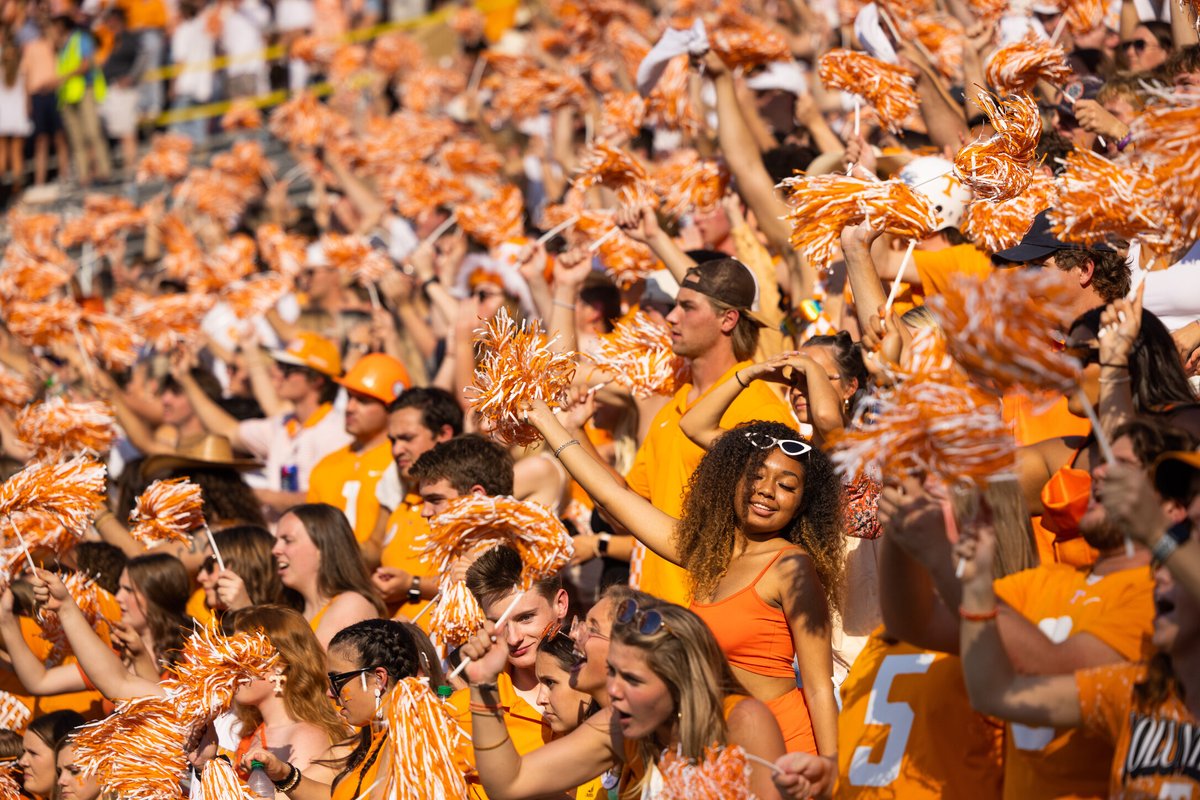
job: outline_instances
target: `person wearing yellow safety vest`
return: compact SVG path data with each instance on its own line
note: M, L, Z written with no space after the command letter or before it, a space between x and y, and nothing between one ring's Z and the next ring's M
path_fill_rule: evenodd
M81 186L88 186L93 178L106 182L112 176L107 143L101 131L98 108L105 95L105 83L103 75L95 64L95 40L87 29L77 26L71 18L64 15L55 17L51 23L51 36L57 50L58 99L60 112L74 161L78 181Z

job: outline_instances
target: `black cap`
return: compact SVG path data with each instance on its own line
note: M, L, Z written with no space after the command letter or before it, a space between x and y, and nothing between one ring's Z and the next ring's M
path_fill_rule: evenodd
M993 258L1002 262L1012 262L1021 263L1040 260L1063 250L1092 250L1104 252L1114 252L1112 248L1100 243L1086 247L1077 243L1067 242L1057 238L1052 232L1049 217L1050 209L1045 209L1037 215L1030 229L1016 246L995 253Z

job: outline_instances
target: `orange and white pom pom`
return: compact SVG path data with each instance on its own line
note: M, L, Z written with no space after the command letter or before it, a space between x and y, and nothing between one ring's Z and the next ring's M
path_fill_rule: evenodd
M662 790L655 796L655 800L754 800L755 796L750 787L751 774L750 765L745 753L740 747L712 745L706 749L704 758L697 763L692 763L677 753L669 751L665 754L659 765L663 780Z
M329 233L320 238L320 244L331 265L336 268L352 274L357 280L368 283L377 283L393 270L391 261L387 254L375 249L365 237L354 235L344 235Z
M524 208L523 196L518 188L510 184L503 184L489 197L477 202L460 204L455 213L459 227L471 237L490 248L495 247L521 235L524 228L523 218Z
M15 418L15 428L19 439L33 446L36 460L52 462L82 454L100 456L108 452L116 436L116 421L111 408L103 402L65 402L62 397L54 397L23 409Z
M449 501L445 510L430 520L430 531L416 541L426 562L445 574L453 562L464 556L475 556L497 545L507 545L517 551L522 561L521 589L528 589L534 582L551 577L566 566L575 552L570 535L560 519L539 503L512 498L469 494Z
M1039 170L1034 172L1031 182L1024 192L1006 200L996 201L976 199L967 207L963 232L986 252L993 253L1016 246L1030 229L1037 214L1042 210L1053 207L1056 202L1055 180Z
M270 270L292 279L298 275L306 260L307 240L302 236L285 232L281 226L271 223L258 226L255 233L259 254Z
M103 500L106 483L104 466L87 458L79 457L60 464L32 463L0 485L0 516L10 516L22 512L47 515L56 519L70 532L79 535L86 529Z
M887 63L860 52L843 49L834 49L822 56L818 68L818 76L824 86L849 92L858 96L874 108L882 125L891 132L898 133L904 122L920 107L915 88L915 76L905 68Z
M174 701L166 697L150 696L118 703L112 714L96 722L77 729L72 737L72 751L76 767L85 775L95 776L103 789L128 800L180 800L179 784L189 768L183 750L186 737L185 723L176 712Z
M400 800L457 800L468 796L464 768L457 754L464 749L468 738L453 716L452 707L416 677L401 678L388 695L385 715L391 748L387 771L388 780L383 796Z
M672 130L687 132L695 132L701 125L700 113L690 95L690 63L688 54L682 54L671 59L654 88L647 99L646 110L646 121L650 124ZM636 64L632 72L636 73Z
M173 134L160 134L152 140L149 151L138 163L136 174L136 182L143 183L152 180L175 181L185 176L190 168L189 157L193 147L193 142L189 137Z
M738 67L751 67L778 61L792 61L792 53L787 40L778 30L755 17L740 11L730 11L721 15L719 20L708 33L711 47L731 69Z
M1014 95L1000 101L988 92L980 92L978 102L989 118L996 134L985 140L978 140L963 147L956 155L954 161L954 173L971 189L976 197L994 201L1007 200L1025 191L1033 177L1037 145L1042 131L1041 121L1036 102L1027 95Z
M215 303L214 296L193 292L186 292L177 294L148 297L134 303L129 310L129 321L142 337L160 353L168 353L178 345L193 341L199 336L202 321Z
M558 71L542 68L534 59L521 56L498 56L490 52L485 56L495 71L484 80L482 85L493 92L489 110L499 119L526 119L546 111L571 106L580 107L591 101L591 94L586 84L578 77Z
M327 141L341 138L350 134L351 125L348 120L319 101L313 94L305 92L299 94L279 106L270 114L268 128L271 133L286 142L302 148L311 149Z
M528 445L540 439L538 431L523 420L523 409L526 403L538 398L553 408L562 407L576 369L573 353L554 353L539 321L527 322L519 326L511 319L506 309L502 308L477 334L476 341L482 348L482 356L476 371L474 384L466 390L471 396L470 402L483 423L489 426L493 437L506 444Z
M230 305L235 315L241 320L249 320L261 316L274 307L290 289L290 283L282 276L271 273L262 273L229 285L221 294L221 299Z
M373 42L369 57L369 63L376 70L390 78L415 68L421 64L424 58L424 49L422 44L412 37L400 31L394 31L380 36Z
M1074 316L1071 292L1055 274L1036 270L1001 270L982 278L954 274L944 292L927 299L927 304L942 326L949 352L975 382L998 396L1010 391L1071 393L1077 388L1080 372L1078 361L1055 348L1053 335L1068 330Z
M440 596L430 616L430 630L436 641L450 648L460 647L481 628L486 616L478 602L463 580L443 582Z
M597 136L601 142L616 137L632 138L637 136L645 117L646 101L636 92L618 92L607 93L603 99L600 123Z
M32 716L30 709L20 700L9 692L0 691L0 728L20 733L24 731ZM6 795L0 792L0 796L14 799L20 794Z
M168 542L190 543L192 539L191 532L204 525L203 496L200 486L183 478L154 481L137 499L136 504L130 515L130 536L149 547Z
M440 67L425 63L409 71L402 81L399 95L405 98L405 107L420 113L430 113L439 112L445 104L466 90L467 78L460 70Z
M34 387L27 379L4 366L0 364L0 406L4 406L11 410L22 408L32 400L35 394Z
M707 210L714 208L724 196L730 182L731 174L723 162L715 159L700 158L696 151L689 149L681 149L676 151L655 170L652 177L656 192L664 198L664 207L667 213L678 216L696 209Z
M1200 205L1194 201L1200 190L1200 159L1196 154L1195 143L1200 133L1200 104L1193 100L1172 105L1151 106L1138 114L1130 127L1132 149L1141 164L1153 171L1170 207L1183 224L1185 237L1193 240L1200 239Z
M814 176L802 175L784 180L781 185L788 194L789 218L793 225L791 242L815 268L828 271L840 246L840 236L843 229L850 225L866 223L900 238L919 241L937 228L937 214L927 197L898 180L881 181L868 180L837 174Z
M1050 214L1053 232L1064 241L1092 244L1111 238L1134 239L1150 244L1172 247L1184 246L1181 223L1169 207L1162 189L1152 172L1129 165L1119 165L1092 151L1077 148L1066 156L1065 168L1056 180L1057 201Z
M653 190L647 169L630 153L598 141L580 160L578 171L573 185L582 191L598 185L604 186L616 193L618 200L627 206L658 206L658 199Z
M7 303L20 302L37 302L45 299L65 286L71 280L71 273L52 262L33 257L17 246L10 245L4 252L3 267L0 271L0 295Z
M233 101L221 119L221 126L224 131L247 130L258 130L262 128L263 120L260 108L250 99L239 99Z
M1102 0L1063 0L1064 12L1068 28L1077 36L1086 34L1093 31L1102 24L1106 11L1106 3Z
M483 14L470 3L456 8L450 18L448 23L451 28L460 38L469 43L480 41L484 37L486 19Z
M78 572L61 575L65 587L92 629L107 641L110 637L112 623L121 619L121 609L114 596L99 585L95 579ZM47 667L60 664L70 652L69 642L56 612L41 610L41 637L52 644L52 649L44 660ZM70 538L66 547L73 546L78 541ZM32 539L23 528L23 536L32 543ZM46 546L45 540L37 540L37 546ZM65 552L65 548L61 551L52 547L55 552Z
M496 176L503 165L503 160L494 147L472 138L460 138L446 144L440 151L440 156L447 169L454 173L487 176Z
M1072 70L1066 59L1065 51L1056 44L1031 34L1023 40L1012 43L996 51L987 63L986 78L989 85L1003 93L1026 92L1031 91L1041 79L1055 86L1063 86L1072 77Z
M615 381L631 390L636 397L644 399L653 395L670 396L686 381L687 368L684 360L674 354L668 326L657 322L644 312L634 310L616 322L613 331L600 336L595 352L585 355L599 366L612 374Z
M279 656L267 635L261 630L224 635L217 622L213 621L210 625L198 627L185 643L181 658L173 668L175 674L168 685L168 693L176 700L181 715L195 720L209 720L230 708L238 688L256 679L267 679L280 664Z
M201 777L198 800L259 800L237 773L231 763L226 758L212 758L204 766Z

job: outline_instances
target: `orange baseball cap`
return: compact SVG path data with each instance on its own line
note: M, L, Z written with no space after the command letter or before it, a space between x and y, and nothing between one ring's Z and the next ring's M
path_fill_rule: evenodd
M411 379L403 363L391 356L380 353L373 353L364 356L341 378L336 381L347 389L376 399L386 404L390 403L411 385Z
M342 368L340 355L337 347L331 340L311 332L301 332L288 345L286 349L270 351L271 358L281 363L305 367L335 378L341 374Z

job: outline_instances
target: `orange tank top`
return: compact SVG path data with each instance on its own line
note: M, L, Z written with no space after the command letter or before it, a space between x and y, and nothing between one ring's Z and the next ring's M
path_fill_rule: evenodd
M690 607L710 628L731 665L752 673L769 677L793 678L795 649L787 619L782 609L772 607L759 596L755 587L781 556L799 548L784 548L778 552L754 579L744 588L723 600L712 603L698 603L693 601Z

